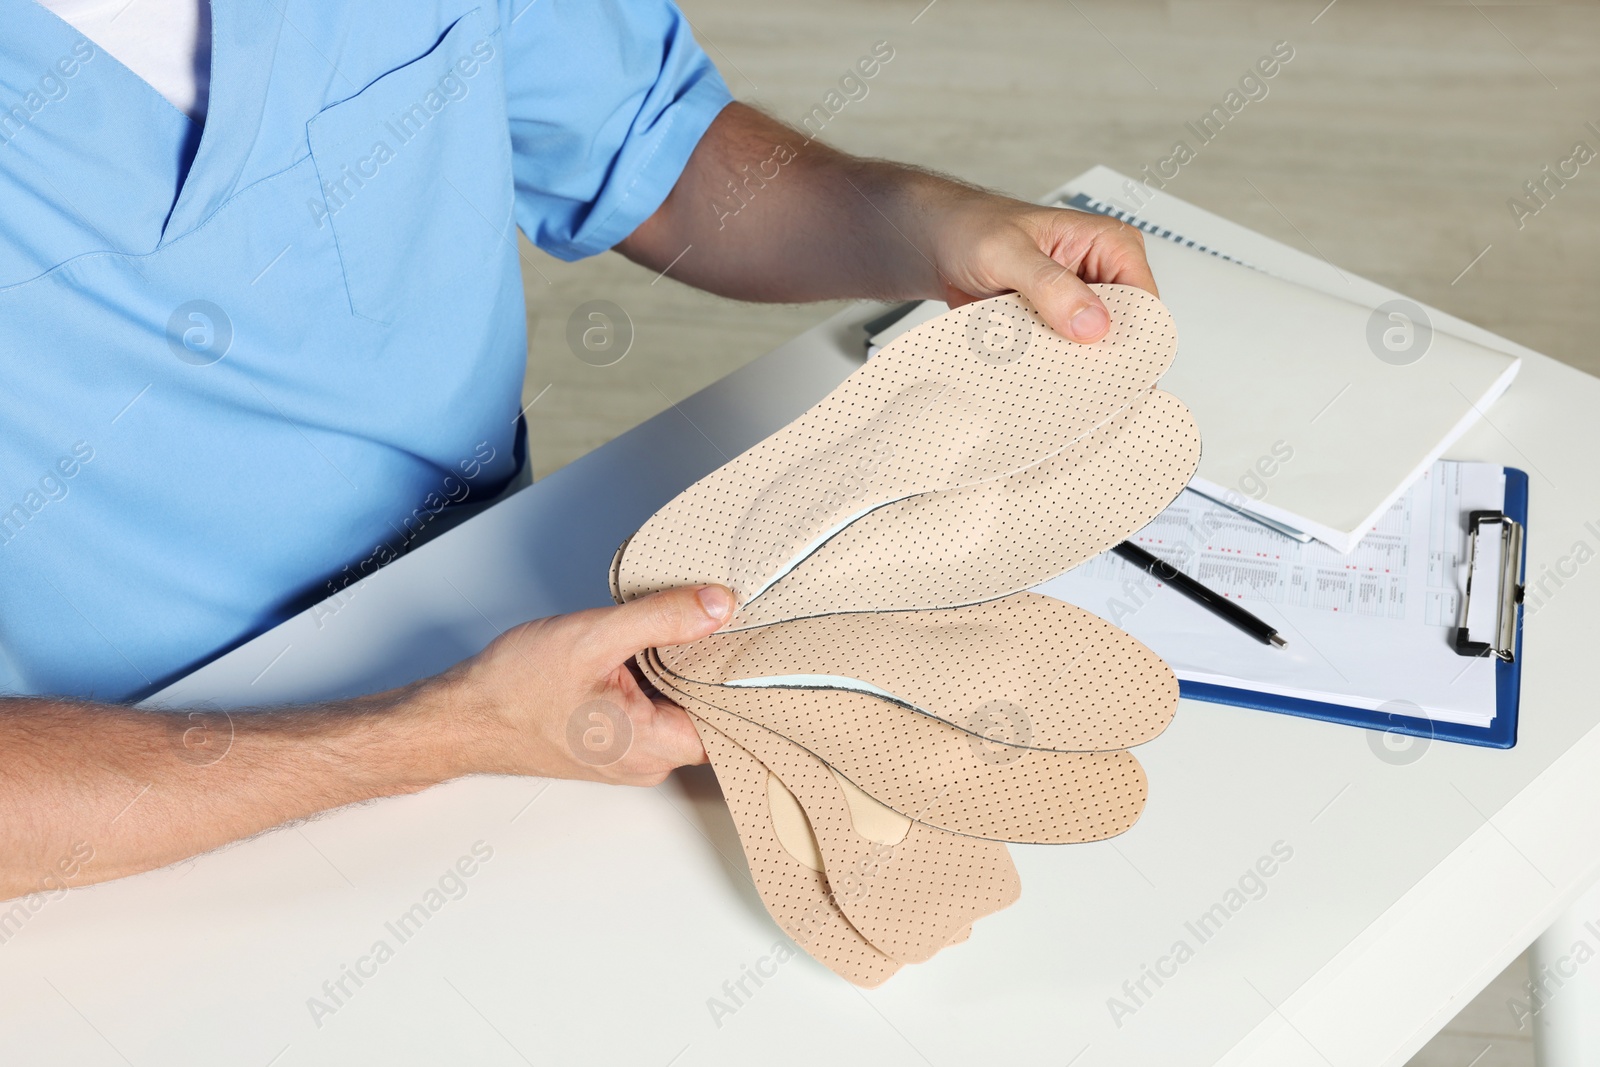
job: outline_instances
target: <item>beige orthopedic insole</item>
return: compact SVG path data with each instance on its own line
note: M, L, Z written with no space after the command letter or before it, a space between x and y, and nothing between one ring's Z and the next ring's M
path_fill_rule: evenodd
M1152 739L1170 723L1179 696L1173 671L1134 638L1089 612L1025 590L1128 538L1165 508L1193 475L1201 445L1192 416L1179 399L1154 388L1177 348L1171 317L1154 297L1131 287L1095 285L1112 318L1106 340L1082 346L1057 336L1017 294L971 303L905 333L802 416L682 492L628 538L613 558L608 581L618 604L672 586L720 582L735 591L736 613L718 633L688 645L644 650L635 659L644 680L688 711L723 788L762 903L803 949L850 982L868 987L970 935L974 921L1014 903L1021 888L1005 842L1057 844L1103 840L1128 830L1144 810L1148 780L1129 747Z
M1177 342L1170 316L1154 296L1126 285L1095 285L1112 318L1108 337L1092 345L1075 344L1052 331L1027 301L1016 294L973 303L940 316L900 336L799 418L689 487L651 517L631 538L619 562L617 588L626 591L714 581L730 586L739 605L756 598L774 579L832 535L875 508L923 493L972 486L1031 467L1058 454L1144 399L1171 362Z
M1101 840L1124 832L1137 820L1147 797L1147 778L1131 752L1060 753L989 744L966 732L866 694L841 690L755 690L701 685L673 678L641 663L664 694L736 741L758 758L770 755L782 740L798 745L877 801L907 817L956 834L1012 843L1062 844ZM772 726L761 726L752 716L763 718Z
M966 488L922 494L877 508L834 535L736 613L723 632L827 613L939 608L978 602L1038 585L1125 539L1164 509L1191 478L1200 456L1199 437L1188 409L1175 397L1157 390L1106 425L1055 456L1023 471ZM616 584L623 545L613 563L613 596L623 602L675 583L649 578L647 584L624 589ZM635 569L634 582L648 580Z
M958 608L814 616L743 631L715 634L690 644L658 649L661 664L671 675L691 681L734 688L829 688L865 690L992 741L1022 747L1071 752L1119 750L1150 739L1166 727L1177 707L1177 679L1166 663L1133 637L1090 612L1047 596L1024 591L1000 599Z
M829 968L856 985L875 988L900 968L900 964L871 945L850 923L830 896L825 873L786 848L774 827L768 768L730 739L701 720L695 723L736 825L754 883L769 913L798 945ZM788 835L791 839L805 828L793 826L791 813ZM804 846L790 846L803 853Z
M769 734L759 755L745 748L776 777L768 783L776 836L790 854L825 873L832 898L850 923L873 945L897 962L924 962L977 919L1011 905L1021 893L1016 870L1004 843L955 834L912 820L875 801L801 747ZM801 812L811 834L795 848L790 841L800 835L795 813ZM784 819L778 797L787 797L794 807ZM814 862L803 857L806 841L815 846ZM704 732L708 722L702 718L696 726Z

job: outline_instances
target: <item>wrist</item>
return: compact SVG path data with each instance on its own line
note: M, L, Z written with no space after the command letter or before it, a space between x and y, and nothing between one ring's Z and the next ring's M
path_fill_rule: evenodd
M388 717L399 730L398 743L413 757L407 761L409 773L416 778L418 788L471 774L495 771L484 755L497 749L490 739L495 732L494 717L484 712L482 702L476 699L470 680L458 669L453 669L381 696L389 699L394 712Z
M858 184L872 206L866 210L890 224L885 243L898 267L895 272L907 297L945 300L952 279L951 250L982 235L968 234L961 220L999 197L991 193L945 177L894 164L863 161Z
M548 758L539 740L543 732L509 713L504 682L479 656L416 684L406 698L413 716L433 746L443 779L475 774L540 775L548 773Z

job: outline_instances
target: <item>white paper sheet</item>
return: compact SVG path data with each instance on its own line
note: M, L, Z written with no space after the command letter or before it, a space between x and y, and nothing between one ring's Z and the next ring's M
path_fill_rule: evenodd
M1348 556L1319 543L1300 544L1188 491L1131 540L1217 592L1236 599L1279 630L1289 644L1280 650L1266 646L1108 552L1036 589L1094 612L1127 630L1165 658L1182 679L1478 726L1489 725L1496 709L1493 659L1461 657L1451 647L1466 581L1466 512L1504 506L1504 472L1494 464L1437 462L1382 517Z
M1469 600L1466 621L1469 639L1493 644L1498 641L1498 617L1501 565L1503 551L1502 528L1497 525L1485 527L1478 538L1475 559L1474 578L1469 587L1473 594Z

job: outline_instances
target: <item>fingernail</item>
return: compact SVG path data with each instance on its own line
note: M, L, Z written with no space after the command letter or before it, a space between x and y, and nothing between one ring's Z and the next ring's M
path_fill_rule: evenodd
M1074 315L1069 322L1069 330L1072 338L1081 342L1087 342L1099 337L1105 333L1109 325L1108 313L1101 307L1096 305L1090 305L1083 308Z
M733 606L731 592L725 587L718 585L709 585L701 588L697 594L703 608L709 617L720 622L728 616Z

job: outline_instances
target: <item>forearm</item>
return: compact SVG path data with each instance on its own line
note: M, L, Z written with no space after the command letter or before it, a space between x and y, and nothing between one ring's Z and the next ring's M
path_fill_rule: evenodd
M663 206L618 248L631 258L660 271L670 265L672 278L735 299L794 302L846 297L892 299L944 296L929 220L962 198L982 199L991 195L905 166L844 155L737 102L726 108L707 132Z
M36 891L92 883L156 868L291 821L354 802L417 791L474 769L471 747L442 686L431 683L323 706L291 710L184 713L142 711L121 707L21 698L0 701L0 900Z
M658 784L672 768L706 759L697 733L682 710L640 689L628 665L638 650L688 642L715 631L732 612L732 596L722 588L693 586L661 592L618 606L535 620L507 630L481 652L431 679L376 695L297 709L161 712L48 699L0 698L0 899L102 881L160 867L280 825L351 803L419 791L439 782L474 773L586 779L647 786ZM594 750L584 732L604 725L608 743Z

